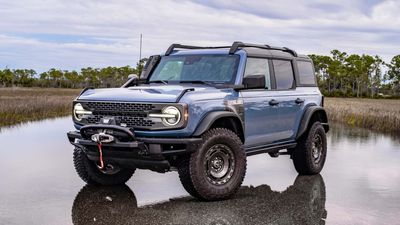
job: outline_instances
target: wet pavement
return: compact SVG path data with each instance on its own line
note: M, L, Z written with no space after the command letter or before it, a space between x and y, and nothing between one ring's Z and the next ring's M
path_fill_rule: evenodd
M72 164L72 146L68 143L65 133L72 128L71 118L67 117L30 123L17 127L0 130L0 224L269 224L400 224L398 217L400 209L400 138L372 132L368 130L334 125L329 133L328 140L328 158L323 172L317 176L298 176L289 157L270 158L267 154L248 157L247 173L243 186L233 199L219 202L201 202L189 196L181 186L176 172L161 174L148 171L138 170L126 185L117 187L97 187L87 186L77 177Z

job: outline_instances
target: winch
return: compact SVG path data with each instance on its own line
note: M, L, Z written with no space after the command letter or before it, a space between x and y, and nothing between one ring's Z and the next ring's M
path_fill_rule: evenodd
M104 165L102 153L102 143L110 143L114 141L115 140L114 136L110 135L111 134L106 134L106 130L103 130L105 131L95 134L94 133L91 137L91 140L97 143L98 148L99 152L99 162L100 164L99 169L103 169L104 167Z

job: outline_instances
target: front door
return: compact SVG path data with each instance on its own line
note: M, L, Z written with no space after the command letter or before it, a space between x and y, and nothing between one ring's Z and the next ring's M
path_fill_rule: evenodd
M272 96L276 95L276 91L271 90L271 81L270 68L268 59L262 58L247 58L246 67L244 76L253 75L265 75L266 87L263 89L242 90L240 93L245 109L244 113L245 117L245 147L251 147L271 143L274 139L278 131L279 123L279 104L271 104Z

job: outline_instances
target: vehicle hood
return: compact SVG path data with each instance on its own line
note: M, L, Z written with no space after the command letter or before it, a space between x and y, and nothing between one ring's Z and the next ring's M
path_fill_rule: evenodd
M204 91L209 92L220 92L217 88L201 85L197 86L198 85L144 85L142 86L138 86L126 88L114 88L92 89L87 90L83 94L78 97L78 100L103 101L113 101L136 102L157 102L168 103L177 102L181 98L185 91L185 89L191 89L190 93L199 91L204 93Z

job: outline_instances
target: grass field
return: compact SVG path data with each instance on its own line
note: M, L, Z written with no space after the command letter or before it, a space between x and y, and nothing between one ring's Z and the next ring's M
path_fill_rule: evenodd
M71 112L71 104L73 99L79 94L80 90L76 89L29 88L0 88L0 127L18 124L24 122L69 115ZM400 100L368 99L344 98L326 98L325 105L328 115L330 121L341 122L353 126L357 126L385 132L396 132L400 133Z
M378 99L367 99L345 98L326 98L325 103L325 107L328 114L328 118L332 121L341 122L351 126L356 126L379 131L395 133L400 134L400 100Z
M0 126L8 126L18 124L24 122L38 120L46 118L52 118L71 114L72 100L79 94L80 90L76 89L34 88L0 88Z

